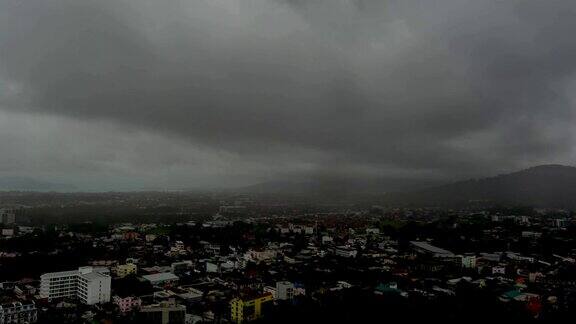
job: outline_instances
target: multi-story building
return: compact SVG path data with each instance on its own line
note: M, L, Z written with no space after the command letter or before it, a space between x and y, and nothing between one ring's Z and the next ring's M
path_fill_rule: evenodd
M5 228L1 230L1 235L5 237L11 237L15 235L15 231L14 228Z
M181 275L192 269L193 265L192 261L188 260L185 261L175 262L171 264L171 271L172 273L177 275Z
M114 304L118 306L121 313L126 313L130 311L135 309L140 308L140 307L142 303L141 299L137 297L128 296L123 298L119 296L114 296L113 299Z
M40 297L51 299L66 298L78 298L82 303L90 305L108 302L110 301L111 285L111 278L107 268L82 267L77 270L51 273L46 273L41 276Z
M257 262L269 260L273 259L277 256L277 252L273 250L262 250L264 251L249 250L249 251L245 253L244 258L247 260L249 260Z
M415 251L419 253L435 257L444 258L453 258L455 254L450 251L437 247L432 245L427 242L417 241L410 241L410 244Z
M163 324L184 324L186 321L186 306L177 304L174 300L170 300L156 305L150 305L142 307L138 315L138 323Z
M276 283L276 299L281 300L292 300L294 296L294 284L288 281L281 281Z
M16 221L16 213L11 209L0 209L0 223L7 225L10 225L15 223Z
M346 258L355 258L357 255L357 250L353 248L346 246L337 246L332 249L332 251L334 255Z
M19 302L15 302L13 303L0 305L0 324L22 324L35 323L37 320L37 310L34 302L29 302L25 303Z
M270 293L265 293L265 294L249 297L234 298L230 301L231 311L231 318L232 322L237 323L241 323L255 320L261 318L266 314L266 310L273 305L273 295Z
M461 258L463 268L476 268L477 259L475 255L469 254L462 256L462 260Z
M136 274L137 272L137 265L132 263L125 263L127 264L122 264L117 266L114 268L114 272L116 276L122 278L132 274Z
M142 276L143 279L149 281L152 285L157 286L161 286L174 284L174 283L178 282L179 278L179 277L169 272L164 272L162 273L158 273L147 275Z

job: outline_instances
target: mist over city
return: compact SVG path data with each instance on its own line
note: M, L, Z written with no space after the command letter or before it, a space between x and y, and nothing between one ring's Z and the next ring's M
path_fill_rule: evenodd
M576 2L561 0L0 0L0 323L292 323L296 321L330 323L427 320L464 321L564 322L576 316L576 59Z

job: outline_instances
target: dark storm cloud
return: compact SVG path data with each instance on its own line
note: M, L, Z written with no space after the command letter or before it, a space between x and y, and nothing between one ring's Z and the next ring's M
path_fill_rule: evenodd
M574 151L574 83L576 44L572 33L576 28L576 2L569 0L561 1L515 0L503 1L461 0L413 1L355 0L155 0L109 0L87 1L61 0L0 0L0 80L11 89L2 95L3 109L31 114L54 114L86 121L107 121L175 137L205 148L228 152L243 159L270 165L282 162L288 173L306 168L309 172L364 173L381 174L415 172L467 176L548 161L569 163Z

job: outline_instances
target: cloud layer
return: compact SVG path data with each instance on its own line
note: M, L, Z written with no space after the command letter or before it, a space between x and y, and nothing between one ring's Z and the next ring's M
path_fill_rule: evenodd
M3 151L0 163L2 174L60 175L84 185L115 188L122 178L123 187L153 186L186 187L188 183L213 186L254 182L269 178L317 174L439 177L450 178L483 175L539 163L555 162L572 164L574 149L576 42L571 32L576 29L576 5L573 1L391 0L92 0L0 0L0 115ZM71 144L74 156L65 156Z

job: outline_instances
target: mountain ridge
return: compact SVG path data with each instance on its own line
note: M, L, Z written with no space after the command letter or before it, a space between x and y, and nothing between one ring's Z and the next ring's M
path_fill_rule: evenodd
M406 193L389 193L386 198L389 203L398 203L416 205L460 205L474 203L517 205L526 205L542 207L576 207L576 167L556 164L546 164L532 167L514 172L485 178L465 180L417 191Z
M32 191L36 192L55 191L73 191L76 189L74 186L65 184L48 182L48 181L39 180L26 177L12 176L4 176L0 178L0 191Z

